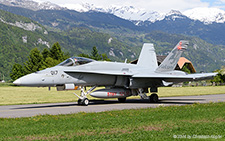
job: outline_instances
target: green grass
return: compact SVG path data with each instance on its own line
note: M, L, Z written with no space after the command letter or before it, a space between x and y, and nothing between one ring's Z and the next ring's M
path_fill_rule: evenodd
M48 88L25 87L13 87L8 84L8 85L0 87L0 105L8 105L23 104L44 103L65 102L70 102L77 101L78 98L73 94L75 92L80 95L80 91L58 91L54 88L53 87L51 91L48 91ZM163 87L159 88L159 90L158 94L160 97L171 96L195 95L216 94L221 94L225 93L225 86L211 86L209 87L179 87L175 88L171 87ZM137 97L129 97L132 98L139 98L139 96ZM89 96L90 99L95 99L93 98Z
M14 84L12 83L0 83L0 87L7 87L14 86Z
M197 104L182 106L174 106L153 108L134 110L130 110L112 111L96 113L81 113L66 115L51 115L37 116L26 118L15 118L8 119L4 118L0 119L0 140L174 140L174 137L179 137L185 140L187 138L202 137L212 137L218 137L220 141L225 139L225 110L224 112L225 103L211 103L207 104Z

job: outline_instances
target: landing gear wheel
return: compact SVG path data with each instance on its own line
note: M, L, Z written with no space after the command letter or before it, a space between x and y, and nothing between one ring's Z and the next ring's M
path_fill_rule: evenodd
M88 98L84 98L82 102L82 105L87 106L88 106L89 102Z
M81 105L88 106L89 102L88 98L83 98L85 99L79 99L78 101L78 105Z
M150 102L153 103L158 103L158 95L156 94L151 94L149 97Z
M118 100L120 103L124 103L126 100L126 98L118 98Z

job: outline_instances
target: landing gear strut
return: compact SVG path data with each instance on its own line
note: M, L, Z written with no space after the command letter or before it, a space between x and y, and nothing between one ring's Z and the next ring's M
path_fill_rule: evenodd
M86 92L85 93L84 88L82 85L81 89L81 93L79 97L75 92L74 94L79 98L78 101L78 105L88 106L89 102L89 98L88 100L87 95L97 87L98 86L95 86L91 88Z

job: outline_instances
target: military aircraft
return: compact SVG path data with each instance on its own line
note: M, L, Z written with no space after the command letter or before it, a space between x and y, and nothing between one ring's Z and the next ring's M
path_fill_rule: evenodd
M74 90L77 86L81 86L81 91L80 95L73 93L79 98L78 103L80 105L88 105L89 103L87 96L89 94L94 97L99 98L118 98L118 102L125 102L127 97L131 96L135 96L139 95L143 99L149 99L149 102L158 102L158 95L156 94L158 91L158 87L164 86L168 86L174 84L182 82L207 79L210 79L218 73L202 73L188 74L182 71L174 70L181 55L183 51L187 49L188 41L181 40L168 55L162 63L158 67L157 60L155 50L153 44L149 43L144 43L137 64L133 64L117 62L97 61L91 59L80 57L73 57L68 59L54 67L48 68L44 70L29 74L20 78L13 82L15 85L37 87L57 87L57 90ZM104 85L105 89L101 89L93 91L96 87L99 87ZM84 88L87 86L92 86L87 92ZM152 94L149 97L145 94L149 93L149 87Z

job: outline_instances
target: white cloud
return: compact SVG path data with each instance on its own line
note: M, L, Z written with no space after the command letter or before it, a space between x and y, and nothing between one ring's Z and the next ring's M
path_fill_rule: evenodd
M38 1L49 1L56 4L63 6L64 5L71 5L84 3L88 3L93 4L96 6L107 7L111 5L130 6L134 6L138 8L142 8L148 10L148 11L152 10L162 12L167 12L173 9L174 10L185 11L185 10L197 7L209 7L209 3L207 2L201 2L201 0L122 0L124 1L118 0L109 0L111 1L103 0L63 0L65 1L59 0L35 0ZM225 1L225 0L221 0L221 1Z
M225 3L225 0L218 0L218 2Z

